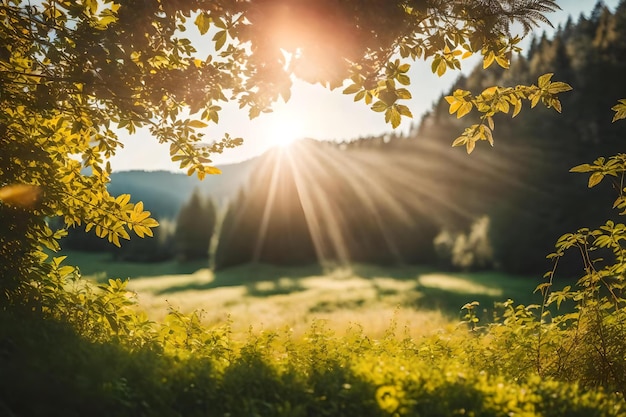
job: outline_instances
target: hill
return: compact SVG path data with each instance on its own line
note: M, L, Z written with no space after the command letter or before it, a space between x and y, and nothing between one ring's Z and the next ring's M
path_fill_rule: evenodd
M217 204L224 204L247 180L254 168L256 162L252 159L243 162L221 166L222 174L210 176L201 181L195 176L188 176L183 173L177 173L166 171L130 171L114 172L111 176L111 182L108 189L112 194L117 195L126 193L131 194L133 200L141 201L159 218L175 218L182 204L189 199L194 189L198 189L203 194L213 199Z

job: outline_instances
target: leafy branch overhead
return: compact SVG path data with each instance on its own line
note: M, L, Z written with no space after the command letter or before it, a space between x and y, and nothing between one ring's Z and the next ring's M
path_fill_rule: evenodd
M450 96L444 97L449 105L449 114L456 114L458 119L468 114L474 109L481 113L480 122L469 127L453 142L453 146L466 146L468 154L474 150L477 141L485 140L494 145L492 133L495 127L493 116L498 113L511 114L513 118L518 115L522 109L523 101L526 100L530 102L530 107L533 108L540 102L548 108L554 108L557 112L561 112L561 104L557 96L558 94L572 89L568 83L551 81L553 74L549 73L539 77L537 85L526 86L520 85L513 87L491 87L486 89L477 96L473 96L470 91L458 89Z

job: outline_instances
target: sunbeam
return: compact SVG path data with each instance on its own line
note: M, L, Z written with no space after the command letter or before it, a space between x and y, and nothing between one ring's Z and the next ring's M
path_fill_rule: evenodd
M502 195L516 190L545 195L545 191L528 185L522 174L528 165L543 163L534 155L516 151L516 147L507 147L505 159L486 152L478 152L470 158L461 150L442 146L433 139L403 143L395 149L392 143L381 147L365 141L345 148L336 144L307 139L292 142L289 147L278 147L270 151L262 158L248 189L249 196L240 202L244 206L236 210L239 232L249 237L250 262L272 263L280 259L286 263L317 262L325 266L348 265L357 262L395 264L430 262L434 259L434 238L444 229L465 229L484 213L485 207L501 204ZM468 173L459 177L459 171ZM513 159L509 154L518 152Z

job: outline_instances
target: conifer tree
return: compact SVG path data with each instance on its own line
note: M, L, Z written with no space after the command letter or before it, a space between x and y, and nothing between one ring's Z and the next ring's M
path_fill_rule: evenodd
M177 256L181 260L188 261L202 259L208 259L210 243L215 230L216 220L216 209L212 199L204 200L201 195L198 189L195 189L189 200L181 209L177 217L176 226L174 237Z

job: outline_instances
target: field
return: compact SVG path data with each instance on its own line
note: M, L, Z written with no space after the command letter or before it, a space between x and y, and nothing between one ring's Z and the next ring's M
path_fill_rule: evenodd
M314 320L324 320L327 327L340 333L353 326L362 327L365 334L374 338L380 338L393 323L412 337L418 337L457 324L462 316L461 305L476 300L480 302L482 319L489 320L494 302L511 298L520 303L532 303L540 301L532 291L540 281L537 277L511 276L495 272L469 273L453 273L415 266L385 268L366 265L359 265L325 270L317 266L290 268L265 265L247 265L213 273L201 263L183 264L172 262L157 264L143 264L114 262L104 254L90 254L70 252L68 262L79 266L84 276L99 281L109 278L130 278L129 288L137 293L139 307L155 320L163 319L170 306L185 312L197 310L202 312L203 321L211 326L230 321L235 334L288 328L297 336L306 331Z

